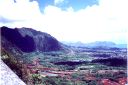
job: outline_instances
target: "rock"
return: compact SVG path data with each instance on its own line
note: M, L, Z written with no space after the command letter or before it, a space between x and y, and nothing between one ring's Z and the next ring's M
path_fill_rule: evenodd
M12 71L1 59L0 61L0 78L1 76L0 81L0 85L27 85Z

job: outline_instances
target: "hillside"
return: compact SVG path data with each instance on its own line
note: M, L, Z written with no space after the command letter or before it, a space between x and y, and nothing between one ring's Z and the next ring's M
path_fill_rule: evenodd
M49 34L42 32L34 30L30 28L17 28L13 29L6 27L1 27L1 32L2 48L3 46L6 50L10 49L10 50L12 49L16 51L27 52L27 53L29 52L40 51L40 52L55 51L62 50L63 48L61 43L60 42L59 43L57 39L53 37ZM16 49L13 49L14 48Z

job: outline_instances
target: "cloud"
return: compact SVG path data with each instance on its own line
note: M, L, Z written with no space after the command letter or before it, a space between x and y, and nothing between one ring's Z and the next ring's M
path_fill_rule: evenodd
M0 0L0 16L2 16L11 20L29 20L34 18L40 16L40 12L38 7L39 7L37 2L36 1L30 2L28 1L30 0L16 0L16 4L13 0Z
M0 21L1 23L5 23L16 22L14 20L10 20L5 18L1 16L0 17Z
M127 34L127 30L128 26L126 26L128 21L127 21L128 19L126 11L127 5L125 4L126 2L126 0L124 0L124 2L117 0L119 1L113 0L101 0L99 3L99 5L88 6L87 8L79 10L80 11L75 12L72 10L68 11L64 11L59 8L52 6L48 6L46 7L44 12L47 19L49 23L47 24L47 28L51 28L51 32L50 30L49 32L53 34L56 33L55 36L57 36L60 38L58 39L70 41L75 40L73 41L79 40L85 42L97 40L110 40L108 41L115 40L113 41L121 40L117 38L121 38L124 39L125 35L126 32ZM54 29L53 31L52 29L53 27ZM65 36L67 37L63 37L63 35ZM60 37L58 36L61 35ZM48 25L49 24L51 25ZM58 34L60 35L57 35Z
M54 4L57 5L58 5L64 2L64 0L54 0Z
M71 6L65 10L63 10L60 8L56 6L50 5L46 6L44 10L44 14L40 13L38 3L35 1L29 2L29 0L15 0L18 2L16 3L15 3L11 0L2 0L4 1L0 1L0 16L10 20L15 20L15 22L5 23L0 23L0 25L6 25L12 27L17 27L15 26L22 27L31 27L37 30L38 30L50 33L52 35L61 41L76 41L89 42L102 40L118 42L125 42L126 40L126 35L128 32L128 24L127 26L128 18L128 14L126 11L128 7L127 2L128 4L128 1L126 0L99 0L99 5L95 5L86 7L86 8L75 11L74 10ZM64 1L62 0L55 0L55 2L59 4L60 3ZM21 20L19 23L18 20Z

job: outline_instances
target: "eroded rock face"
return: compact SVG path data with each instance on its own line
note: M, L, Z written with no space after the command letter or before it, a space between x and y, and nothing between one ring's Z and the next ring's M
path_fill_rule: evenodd
M0 85L27 85L12 71L1 59L0 61L0 78L1 76L0 81Z
M60 50L62 49L61 45L55 38L50 35L46 33L34 30L30 28L17 28L13 29L6 27L1 27L1 29L2 41L6 39L8 42L14 45L20 49L21 51L26 52L41 51L41 52L50 51L55 51ZM7 43L2 43L2 46L6 46L5 45L3 45Z

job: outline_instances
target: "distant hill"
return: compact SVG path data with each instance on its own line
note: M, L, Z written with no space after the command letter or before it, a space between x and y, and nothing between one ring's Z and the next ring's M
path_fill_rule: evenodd
M103 47L109 47L112 48L110 47L114 48L112 47L116 48L114 47L119 48L127 48L127 44L116 44L112 42L106 41L98 41L90 43L74 42L61 42L69 46L78 47L88 47L92 48Z
M2 27L1 28L1 46L7 50L12 50L21 52L25 52L27 53L29 52L40 51L42 52L53 51L63 50L63 46L57 39L53 37L49 34L43 32L37 31L33 29L29 28L14 28L12 29L4 26Z
M98 41L94 42L86 44L86 46L93 47L115 47L116 45L116 44L112 42L102 41Z
M63 41L62 43L69 46L80 47L85 47L85 43L79 42L81 41L77 42L67 42Z
M116 47L121 48L127 48L127 44L117 44Z

